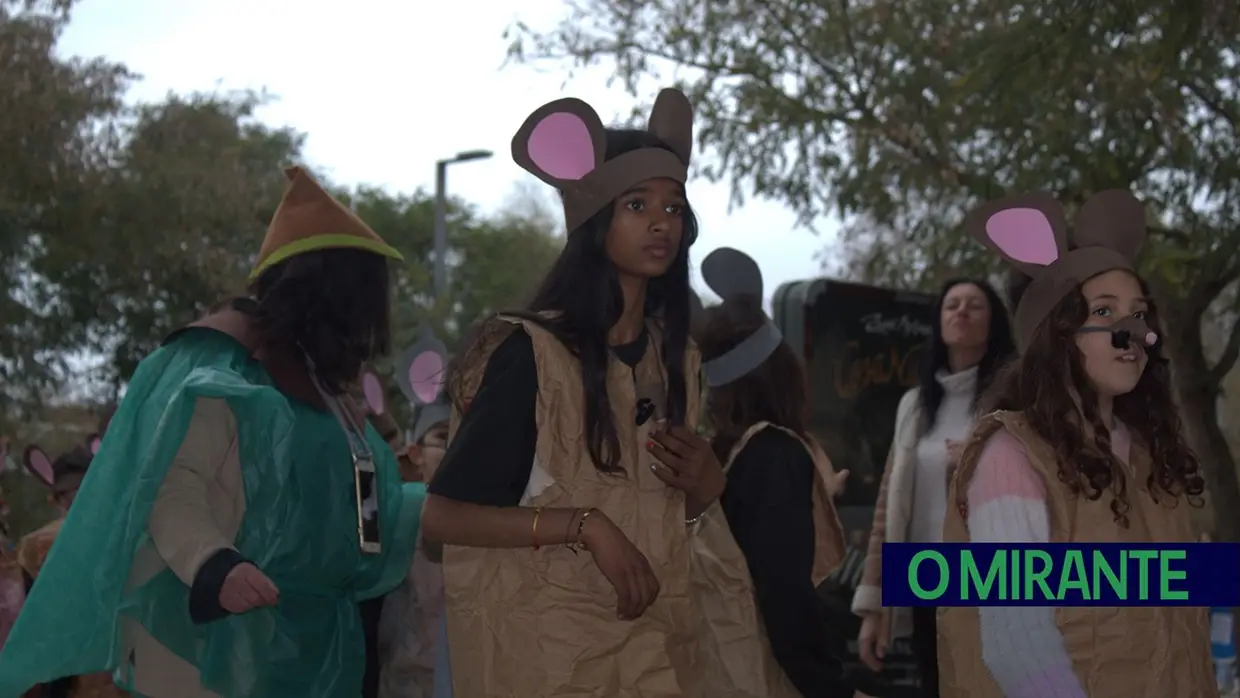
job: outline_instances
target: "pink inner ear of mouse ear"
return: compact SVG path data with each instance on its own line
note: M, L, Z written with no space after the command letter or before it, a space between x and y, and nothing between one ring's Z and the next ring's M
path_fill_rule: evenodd
M92 455L97 455L101 444L101 437L97 435L92 435L88 440L88 447Z
M45 484L49 486L53 485L54 481L54 472L51 460L44 451L36 446L30 446L26 451L24 459L27 469Z
M579 115L569 112L555 112L545 116L535 126L528 137L527 148L531 162L547 175L556 179L572 181L579 180L596 168L594 141L588 125Z
M1032 265L1045 266L1055 262L1060 256L1059 245L1052 225L1044 212L1035 208L1015 207L994 212L985 222L986 235L996 249L1013 261Z
M416 356L410 364L408 375L410 386L418 400L424 404L430 404L438 398L443 386L445 363L443 357L436 352L428 351Z
M384 414L386 410L383 387L377 375L371 372L363 373L362 382L363 393L368 407L373 414L378 415Z

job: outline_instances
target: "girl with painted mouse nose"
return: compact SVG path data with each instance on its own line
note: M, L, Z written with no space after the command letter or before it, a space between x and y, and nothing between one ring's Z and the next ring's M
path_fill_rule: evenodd
M1192 509L1203 505L1204 484L1198 460L1186 446L1169 387L1168 365L1159 355L1158 311L1133 263L1146 235L1146 209L1127 191L1109 190L1087 199L1075 219L1071 246L1061 206L1047 194L1024 195L985 204L966 219L967 232L1033 279L1021 295L1014 320L1022 355L1002 372L985 402L994 410L980 418L952 480L943 540L950 542L1015 543L1040 542L1194 542ZM1217 697L1209 641L1207 608L988 607L939 609L941 695L954 698L1160 698L1171 696Z

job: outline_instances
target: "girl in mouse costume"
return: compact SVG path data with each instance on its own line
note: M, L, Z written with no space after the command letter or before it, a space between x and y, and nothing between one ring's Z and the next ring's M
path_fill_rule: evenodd
M381 671L380 698L429 698L434 691L437 648L443 616L443 575L440 563L432 560L420 537L408 575L403 584L385 598L385 611L379 627L379 644ZM410 476L428 481L434 474L444 453L451 410L443 390L447 357L446 349L428 326L419 330L419 339L400 355L396 363L396 379L403 394L416 411L416 417L407 437L406 461L416 470Z
M833 475L813 444L806 427L808 388L801 363L762 309L762 277L756 262L736 249L724 248L713 251L702 263L702 276L723 304L705 309L697 333L709 393L705 409L713 434L712 446L727 475L727 486L717 506L707 510L697 525L694 588L706 626L700 637L708 680L707 696L778 698L788 696L852 698L856 687L845 676L837 651L843 647L843 637L833 643L816 588L842 558L845 543L829 490ZM732 627L725 633L712 633L712 616L734 614L742 609L754 633L740 638Z
M49 499L61 514L58 518L24 537L18 547L18 557L30 585L37 576L60 530L64 520L92 461L94 454L91 448L97 448L99 437L92 435L85 446L81 446L61 455L53 461L38 445L29 445L23 453L23 463L28 472L49 489Z
M701 514L724 488L722 471L708 444L684 425L698 425L699 358L689 339L690 301L688 250L698 228L683 191L692 145L692 110L682 92L668 89L658 95L646 130L605 129L593 109L578 99L561 99L537 109L524 123L511 144L515 162L561 191L568 232L565 248L527 310L491 318L457 360L447 382L453 402L452 439L429 490L423 525L427 540L444 544L445 601L452 676L456 695L475 697L608 695L617 698L701 697L702 693L690 575L689 522ZM652 442L673 443L682 463L675 473L657 463L646 448Z
M1202 505L1203 482L1198 461L1184 443L1168 384L1168 366L1159 356L1157 312L1133 263L1146 235L1145 208L1126 190L1100 191L1084 203L1074 221L1072 246L1060 204L1047 194L1019 196L987 204L968 216L967 231L1032 278L1015 311L1015 328L1022 355L992 387L996 409L980 419L951 482L945 542L1193 542L1191 509ZM949 698L1147 698L1218 696L1211 665L1207 608L1030 608L939 608L938 633L942 696Z
M61 529L64 519L90 466L99 444L99 435L92 434L85 445L73 449L52 460L40 447L33 445L26 447L23 456L23 464L30 473L50 490L50 499L62 514L59 518L24 537L18 547L18 557L26 583L26 592L31 590ZM114 684L110 672L100 672L92 674L60 678L37 687L26 694L30 698L111 698L129 695Z
M394 457L349 393L365 364L386 352L389 344L388 260L401 256L300 168L285 170L290 184L269 226L252 273L250 292L175 333L140 364L0 659L0 696L17 696L29 686L61 676L114 670L118 683L148 698L330 698L360 695L365 671L365 634L357 604L395 588L407 570L417 530L421 486L401 484Z

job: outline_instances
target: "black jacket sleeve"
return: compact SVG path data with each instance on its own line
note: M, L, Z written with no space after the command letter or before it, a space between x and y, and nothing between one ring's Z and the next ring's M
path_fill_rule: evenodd
M746 557L763 621L775 658L800 693L807 698L852 698L855 688L845 676L841 659L833 653L824 609L812 582L815 542L812 497L816 466L803 444L783 431L767 428L752 437L733 462L721 503L734 538Z

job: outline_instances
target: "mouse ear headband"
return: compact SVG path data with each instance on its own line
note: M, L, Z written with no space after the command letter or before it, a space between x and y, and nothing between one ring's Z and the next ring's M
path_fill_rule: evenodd
M742 297L750 296L755 297L760 306L763 296L763 278L756 262L744 253L732 248L719 248L710 253L702 263L701 272L707 285L726 304ZM703 364L708 386L713 388L722 386L739 379L748 374L767 360L783 340L782 334L768 316L762 327L727 352Z
M644 180L665 177L685 184L693 145L692 108L682 91L668 88L660 92L650 114L646 130L671 148L645 147L606 160L606 131L597 113L584 101L573 98L558 99L537 109L524 122L512 140L512 156L517 165L559 190L562 196L567 230L571 233L626 191Z
M23 466L42 483L49 488L55 487L55 475L52 461L45 451L36 445L29 445L23 453Z
M389 414L388 402L383 383L378 374L372 366L365 366L361 372L360 383L366 406L370 415L379 417Z
M1033 280L1017 304L1014 321L1018 342L1022 350L1028 346L1037 328L1060 302L1084 282L1099 274L1118 269L1135 272L1135 259L1146 239L1146 219L1143 205L1128 190L1105 190L1090 197L1079 210L1073 225L1073 246L1068 244L1067 227L1062 205L1048 193L1034 193L1009 197L983 204L965 218L965 231ZM1158 339L1139 318L1125 318L1109 327L1096 330L1113 332L1113 343L1122 339L1120 332L1145 340L1148 347Z
M398 359L396 371L402 393L418 411L409 440L416 444L434 425L448 420L451 415L450 406L446 399L444 383L448 358L445 345L436 338L430 327L425 325L419 329L419 339L402 353Z

